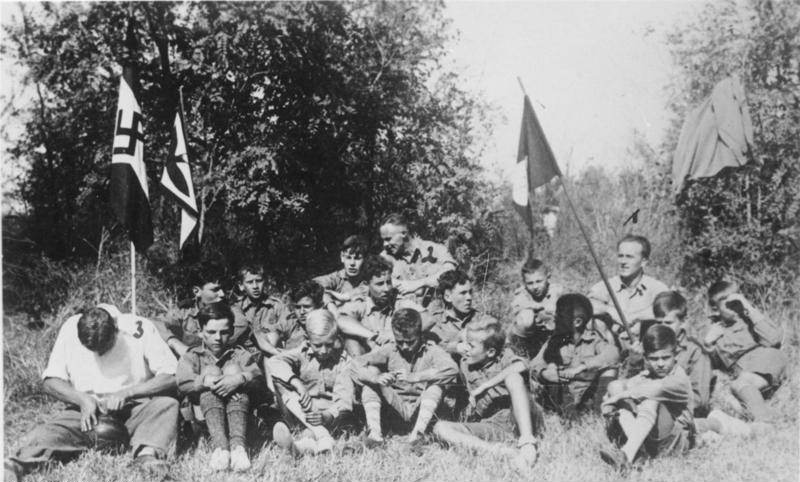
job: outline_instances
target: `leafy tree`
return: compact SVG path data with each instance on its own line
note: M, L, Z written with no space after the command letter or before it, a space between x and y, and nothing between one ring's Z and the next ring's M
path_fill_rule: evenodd
M347 233L358 232L372 235L381 216L396 209L410 214L421 234L452 242L464 260L492 245L499 232L488 224L491 186L482 181L477 161L487 129L486 106L459 88L457 76L443 70L440 63L451 35L441 3L361 2L42 4L37 15L25 14L23 23L10 29L11 48L39 94L24 136L12 153L29 164L20 190L27 205L31 237L46 254L57 258L93 255L104 229L112 231L112 244L123 241L122 231L114 225L107 201L110 150L120 61L125 54L123 29L132 12L141 47L137 55L141 85L139 98L146 121L146 158L157 237L149 255L167 275L175 263L216 258L234 265L246 257L268 262L270 271L285 280L301 278L333 267L338 243ZM201 209L201 244L184 260L177 251L177 209L159 195L157 184L169 144L169 130L179 87L184 97L191 164Z

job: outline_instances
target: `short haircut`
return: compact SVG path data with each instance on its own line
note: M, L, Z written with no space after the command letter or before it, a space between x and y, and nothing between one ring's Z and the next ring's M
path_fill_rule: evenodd
M305 327L309 337L314 337L323 338L338 332L338 327L334 315L326 309L317 309L307 313Z
M724 280L718 280L709 287L708 292L708 296L709 302L715 297L721 293L730 290L738 291L738 286L735 282Z
M211 264L198 266L191 270L188 277L189 285L191 287L202 287L209 283L220 283L224 280L223 270L216 265Z
M522 275L529 274L540 271L546 272L546 275L549 271L545 265L544 262L536 258L529 257L522 266L521 271Z
M439 281L438 288L441 293L447 290L452 290L455 286L465 284L471 281L471 279L464 271L457 269L453 270L449 270L441 274L438 281Z
M619 246L624 243L636 243L641 246L642 256L645 259L649 259L651 252L651 244L649 240L645 237L639 235L629 234L620 239L617 245L617 249L619 249Z
M302 298L309 297L316 308L321 308L323 304L324 288L318 283L312 280L307 280L297 284L290 292L290 298L294 303L299 302Z
M362 265L361 270L364 277L368 282L372 280L372 278L379 277L388 272L391 273L392 269L392 264L387 260L377 255L371 255L366 257Z
M241 266L237 273L237 278L239 282L243 282L247 273L251 274L260 276L264 277L264 268L259 264L252 262L245 264Z
M199 311L197 316L199 324L202 329L210 320L221 319L227 319L232 327L234 320L234 316L230 308L227 303L220 301L203 306Z
M647 329L642 340L642 346L645 355L672 347L674 349L677 345L677 337L674 331L668 326L661 324L654 324Z
M482 342L484 349L495 349L498 355L501 354L505 344L506 336L501 324L495 320L485 319L474 321L468 324L466 329L470 332L481 333L483 334Z
M414 309L410 308L402 308L393 313L391 321L392 330L408 336L409 335L417 335L421 333L422 329L422 322L420 313Z
M343 252L350 252L356 256L363 256L367 253L368 249L368 244L366 240L363 236L359 235L351 235L346 238L342 243L340 251Z
M118 330L114 318L104 309L95 307L90 309L84 313L78 321L77 325L78 339L84 347L93 352L97 352L104 349L107 349L115 338Z
M687 301L678 291L667 291L658 294L653 301L653 313L656 318L662 318L672 311L678 311L681 319L685 317L687 313Z
M405 216L399 213L391 213L386 216L383 219L380 226L385 226L383 225L391 224L396 226L400 226L408 228L409 226L408 222Z

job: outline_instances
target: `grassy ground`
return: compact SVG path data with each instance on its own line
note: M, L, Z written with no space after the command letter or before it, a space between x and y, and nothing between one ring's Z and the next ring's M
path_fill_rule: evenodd
M534 469L527 474L514 471L503 456L476 454L458 449L446 449L432 443L419 451L412 450L398 439L392 439L385 448L357 453L342 453L343 442L329 455L293 460L269 443L254 452L254 469L244 474L207 474L204 469L210 452L203 441L195 450L180 454L171 465L171 477L176 480L228 480L237 481L260 480L326 480L480 481L489 480L614 481L620 478L600 461L596 449L606 442L599 418L590 417L567 428L554 416L548 415L547 432L540 449L540 458ZM798 480L798 431L797 402L800 398L800 382L797 371L798 357L796 330L788 329L791 339L787 350L791 358L788 380L776 394L772 403L785 417L773 433L749 439L730 439L698 447L685 457L657 460L646 463L627 478L637 481L753 481L758 480L781 481ZM23 317L4 318L5 412L4 442L7 449L14 449L20 436L36 424L45 420L60 406L38 393L38 375L43 367L56 330L53 326L37 332L26 328ZM66 481L149 480L131 468L129 455L116 456L88 453L73 463L50 467L29 476L30 481Z

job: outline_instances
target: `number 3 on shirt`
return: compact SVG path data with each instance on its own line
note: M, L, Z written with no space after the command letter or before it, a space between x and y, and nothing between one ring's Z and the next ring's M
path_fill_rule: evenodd
M141 338L144 332L143 329L143 325L141 320L137 320L136 322L137 330L134 334L133 332L133 337L137 339Z

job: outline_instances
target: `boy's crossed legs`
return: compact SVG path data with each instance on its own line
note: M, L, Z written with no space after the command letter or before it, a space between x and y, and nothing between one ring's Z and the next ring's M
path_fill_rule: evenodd
M414 420L414 425L407 439L412 442L419 438L425 431L428 426L442 399L443 393L442 387L437 385L431 385L426 388L415 402L409 404L393 387L377 385L364 385L362 391L362 403L364 408L369 439L375 442L383 442L381 412L384 405L397 415L402 422L409 424ZM413 416L417 414L415 422Z

